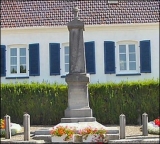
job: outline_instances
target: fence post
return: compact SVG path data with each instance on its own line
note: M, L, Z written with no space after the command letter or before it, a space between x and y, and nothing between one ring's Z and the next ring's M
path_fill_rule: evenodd
M23 115L23 119L24 133L24 141L29 141L30 139L30 115L26 113Z
M126 119L124 114L121 114L119 118L120 120L120 139L125 139L125 129L126 123Z
M5 125L5 137L6 139L10 139L11 137L11 129L10 116L6 114L4 117Z
M142 125L143 123L142 128L143 136L148 136L148 114L144 113L142 115Z

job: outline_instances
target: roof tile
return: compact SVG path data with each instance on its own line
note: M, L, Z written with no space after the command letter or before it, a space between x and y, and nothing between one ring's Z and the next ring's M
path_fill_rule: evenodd
M61 26L66 24L73 19L72 8L78 6L80 10L79 13L79 18L83 20L86 25L106 24L110 24L145 23L152 23L159 22L159 0L120 0L118 4L108 4L106 0L66 0L68 1L62 0L33 0L35 1L29 0L1 0L1 28L23 27L44 26Z

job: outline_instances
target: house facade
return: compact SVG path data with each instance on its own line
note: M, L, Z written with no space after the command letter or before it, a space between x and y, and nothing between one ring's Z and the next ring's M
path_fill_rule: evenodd
M79 9L79 19L84 21L85 27L84 34L84 40L86 64L86 70L90 75L90 83L98 83L130 81L159 78L159 0L138 0L132 1L128 0L116 1L111 4L108 0L92 1L63 1L59 0L53 1L32 1L18 0L14 1L10 0L2 0L1 5L1 83L22 82L34 82L65 83L65 77L69 70L69 32L67 28L67 23L73 20L73 16L72 9L77 5Z

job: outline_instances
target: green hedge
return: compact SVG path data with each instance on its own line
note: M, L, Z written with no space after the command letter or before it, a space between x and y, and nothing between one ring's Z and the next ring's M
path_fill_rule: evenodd
M138 115L142 115L145 111L148 115L149 122L159 116L159 80L146 80L146 81L113 83L95 84L89 84L89 92L90 106L93 111L93 116L96 117L97 121L103 124L119 124L119 115L122 113L126 115L126 120L127 124L137 124ZM56 84L42 83L33 83L29 84L25 83L18 83L14 84L1 84L1 119L7 114L11 116L11 121L16 123L23 124L23 115L26 111L30 115L31 121L31 125L53 125L59 123L61 118L64 117L64 111L67 107L67 98L68 94L67 89L67 85Z
M94 116L96 116L98 122L99 121L105 124L119 124L119 115L123 113L126 117L126 120L127 124L138 124L138 117L142 115L145 111L147 113L149 118L147 119L150 121L158 117L159 115L159 81L149 80L145 81L131 82L122 82L118 84L113 83L107 84L102 84L90 85L90 106L92 107Z

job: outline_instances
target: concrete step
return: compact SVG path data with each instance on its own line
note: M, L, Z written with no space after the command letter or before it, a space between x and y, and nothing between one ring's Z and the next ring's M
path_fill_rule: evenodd
M46 128L44 129L40 129L35 131L34 134L35 135L50 135L51 128Z
M108 142L109 144L112 143L119 143L117 144L122 143L147 143L151 144L154 143L152 144L160 143L160 139L158 138L152 138L154 139L148 138L150 139L127 139L113 140L109 140Z
M11 143L16 143L20 144L23 143L30 144L41 143L45 143L45 141L43 140L34 140L26 141L22 141L16 140L18 141L14 140L15 141L11 140L5 139L7 140L1 140L0 144L1 142L3 144L4 143L13 144Z
M45 128L47 129L43 128L45 129L40 129L35 131L34 134L37 135L50 135L51 128ZM107 134L119 134L119 129L118 131L117 127L105 127L107 130Z
M37 135L33 136L33 139L36 140L44 140L46 142L51 142L51 135ZM107 134L107 139L110 140L115 140L119 139L119 134Z
M145 136L140 135L136 136L128 136L124 139L114 140L110 140L109 143L159 143L160 142L160 138L159 135L151 136Z
M119 135L117 134L110 134L106 135L108 136L108 143L154 143L152 144L156 143L160 143L160 141L159 137L152 137L154 138L148 137L142 137L144 136L139 137L135 137L123 139L119 139ZM51 135L37 135L33 137L33 139L38 140L44 140L46 143L50 143L51 141Z
M152 137L154 138L148 137L128 137L130 138L122 139L114 140L110 140L109 139L108 144L113 143L118 143L116 144L123 143L140 143L138 144L142 143L155 144L156 144L160 143L160 138L158 137ZM30 143L28 144L37 143L51 143L51 135L36 135L38 136L34 136L34 139L36 140L24 141L15 141L7 139L3 140L1 140L1 143L6 143L10 144L15 143L28 143L26 144Z
M50 143L51 141L51 135L35 135L35 137L34 135L32 139L37 140L44 140L46 142Z

